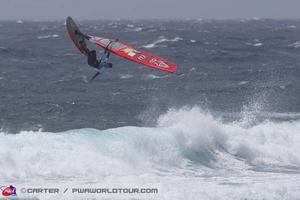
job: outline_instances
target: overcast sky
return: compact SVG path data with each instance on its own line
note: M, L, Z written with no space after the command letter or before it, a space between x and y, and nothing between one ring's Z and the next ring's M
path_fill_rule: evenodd
M256 17L263 18L300 18L300 0L0 0L0 19L36 19L40 20L51 19L64 19L69 15L79 19L153 19L162 18L167 19L182 18L225 19L248 18Z

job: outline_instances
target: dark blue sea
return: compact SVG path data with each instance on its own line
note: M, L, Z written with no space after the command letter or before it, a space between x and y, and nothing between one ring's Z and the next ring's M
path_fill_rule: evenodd
M171 74L152 69L112 55L113 68L107 70L93 81L89 81L96 71L87 65L87 59L74 46L67 34L64 21L0 21L0 183L20 185L82 185L86 187L96 185L128 187L149 185L159 188L159 195L138 197L153 199L299 199L300 189L300 20L249 19L245 20L157 20L77 21L81 31L92 35L120 39L178 64L178 72ZM89 198L100 199L101 196L75 196L68 194L54 198ZM99 57L104 50L90 44L91 49L97 49ZM36 194L41 199L47 198ZM129 195L127 199L136 198Z

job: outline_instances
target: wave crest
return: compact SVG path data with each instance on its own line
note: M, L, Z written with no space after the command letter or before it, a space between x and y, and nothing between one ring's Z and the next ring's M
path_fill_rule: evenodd
M171 109L166 113L160 116L157 121L157 127L150 128L144 127L123 127L105 130L87 129L72 130L60 133L34 132L23 131L17 135L0 133L0 169L0 180L22 180L33 179L72 178L81 178L91 180L97 180L112 176L124 176L148 174L168 174L177 175L200 174L222 170L231 170L241 173L247 169L262 170L300 171L300 157L298 153L298 145L300 141L300 121L278 122L265 121L259 124L246 127L240 122L225 123L198 107L186 107L179 109Z

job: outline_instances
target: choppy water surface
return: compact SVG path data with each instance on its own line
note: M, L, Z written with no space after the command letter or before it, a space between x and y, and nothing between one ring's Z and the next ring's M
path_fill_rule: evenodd
M299 101L300 81L300 21L271 20L215 21L79 21L82 31L95 35L119 38L134 45L179 63L178 74L167 74L115 57L111 58L115 66L91 83L87 83L95 72L87 66L85 58L75 48L68 37L63 22L0 21L0 122L2 129L0 136L0 179L7 183L24 184L51 183L55 184L76 183L85 184L96 183L107 184L116 183L125 185L129 182L138 185L146 182L160 188L159 199L298 199L300 188L299 180L300 164L299 148L300 140L300 105Z

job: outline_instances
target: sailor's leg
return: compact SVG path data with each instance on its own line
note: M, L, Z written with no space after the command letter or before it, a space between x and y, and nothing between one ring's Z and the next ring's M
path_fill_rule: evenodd
M96 55L96 51L94 50L90 51L88 53L88 64L93 67L98 69L99 67L99 61L97 59Z

